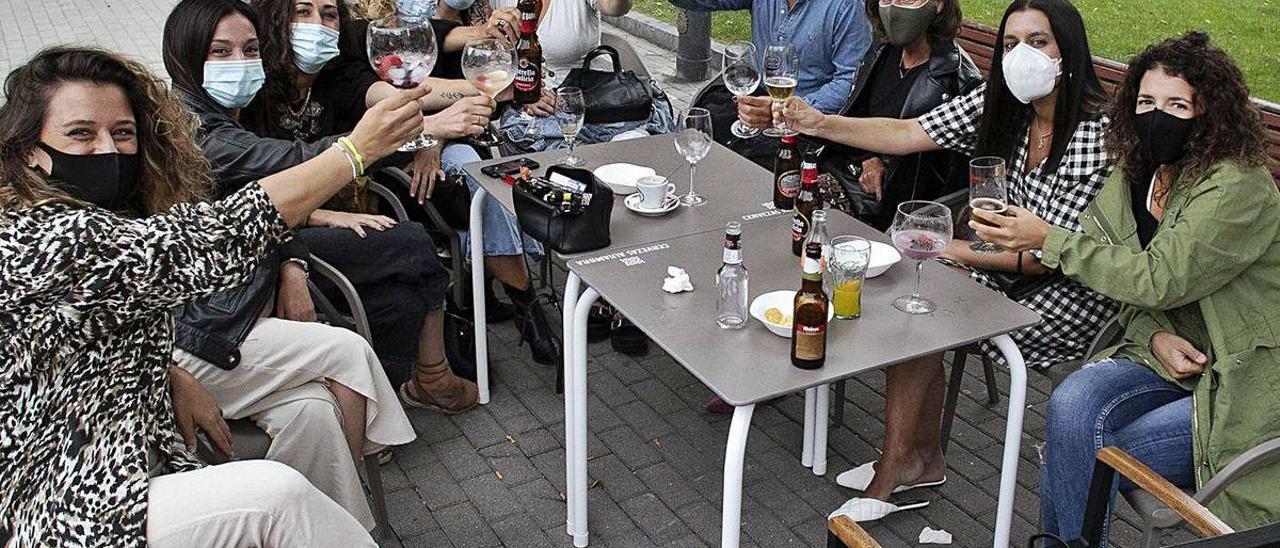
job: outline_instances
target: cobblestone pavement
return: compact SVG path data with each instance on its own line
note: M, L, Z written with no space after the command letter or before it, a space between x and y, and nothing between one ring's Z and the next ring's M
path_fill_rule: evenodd
M421 438L397 451L395 460L383 469L393 533L385 544L404 547L570 546L564 525L563 402L553 391L554 371L529 362L510 323L491 326L494 384L491 404L452 418L414 409L409 414ZM616 353L606 343L591 345L589 423L591 546L717 546L723 453L729 423L727 417L706 415L701 407L713 394L661 351L636 360ZM743 517L744 547L825 546L825 515L855 493L835 485L834 477L854 464L874 459L883 428L883 375L874 374L851 380L845 397L832 399L847 405L843 423L831 425L828 475L818 478L799 464L803 400L796 395L757 407L747 447ZM989 545L998 488L1004 403L988 406L977 360L965 375L948 461L948 484L916 492L932 503L926 510L892 516L867 528L885 546L914 545L923 526L950 530L959 546ZM162 74L159 46L164 19L175 0L0 0L0 73L6 73L41 47L61 43L88 43L127 53ZM1043 405L1050 385L1045 377L1032 373L1020 462L1013 538L1018 545L1037 529L1035 447L1044 433ZM631 41L679 109L685 107L702 84L673 84L674 54L636 38ZM1123 503L1120 517L1111 530L1115 545L1137 545L1136 519ZM1002 397L1007 394L1008 376L998 376Z

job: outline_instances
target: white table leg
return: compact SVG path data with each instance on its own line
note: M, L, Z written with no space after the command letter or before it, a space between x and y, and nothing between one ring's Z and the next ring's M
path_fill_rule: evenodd
M567 534L573 535L575 531L575 510L576 498L572 486L576 486L575 477L576 468L574 464L576 438L573 431L575 412L574 393L575 379L573 363L574 351L574 314L579 296L580 286L580 279L576 273L570 271L566 281L562 311L564 387L564 405L566 480L567 511L566 528Z
M816 398L816 388L809 388L804 391L804 419L802 441L802 456L801 461L803 466L808 467L813 467L813 452L815 420Z
M735 548L739 547L741 528L741 505L742 501L745 448L755 404L735 407L727 442L723 474L722 527L721 548Z
M587 483L587 412L586 408L587 392L586 370L587 362L587 326L589 313L594 302L600 295L596 290L588 287L578 300L575 310L573 343L574 351L572 366L573 387L566 386L566 395L572 390L574 410L572 427L575 440L574 445L573 480L575 485L569 488L574 492L574 528L573 535L574 545L579 548L586 547L588 542ZM567 429L566 440L570 436Z
M827 436L828 432L830 385L822 385L815 388L815 419L812 440L812 472L819 477L825 475L827 462Z
M487 342L487 325L485 293L484 289L485 279L483 247L483 209L484 201L488 193L482 187L478 187L471 201L469 225L472 288L475 334L477 384L480 404L487 404L490 399Z
M1010 546L1010 535L1020 447L1025 406L1027 373L1024 360L1020 351L1008 335L1002 335L991 339L1003 354L1009 368L1011 379L1006 430L1002 460L1000 488L993 546L997 548L1005 548Z

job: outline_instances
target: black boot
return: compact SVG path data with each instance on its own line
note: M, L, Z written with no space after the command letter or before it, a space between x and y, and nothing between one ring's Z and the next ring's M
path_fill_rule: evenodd
M551 298L544 295L530 300L522 306L517 301L516 308L516 321L521 333L521 344L528 343L533 360L537 363L544 365L550 365L558 363L562 358L560 339L549 323L542 307L542 300Z
M511 319L515 316L515 307L499 300L490 282L486 279L485 291L486 323L493 324L504 322Z

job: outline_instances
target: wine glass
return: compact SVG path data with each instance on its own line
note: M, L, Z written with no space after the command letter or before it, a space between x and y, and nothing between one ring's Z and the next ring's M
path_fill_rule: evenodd
M432 73L438 54L434 33L429 23L422 21L408 21L393 15L385 18L370 22L367 32L367 53L370 63L381 79L398 88L407 89L420 85ZM424 132L397 149L406 153L436 146L439 140Z
M794 93L798 83L798 73L799 59L796 51L791 44L775 44L766 48L764 56L765 77L764 84L773 102L774 110L779 109ZM776 125L765 129L764 134L771 137L784 137L793 136L797 133L787 128L784 120Z
M1008 199L1006 184L1006 167L1004 158L989 156L973 158L969 163L970 199L971 210L982 210L1000 215L1006 211ZM970 249L980 254L992 254L1004 251L1004 247L998 244L983 241L976 238L970 245Z
M463 50L461 60L461 67L465 78L485 95L493 99L511 84L515 78L516 52L495 39L468 40ZM475 144L486 147L496 146L500 141L499 137L492 132L486 123L485 131L470 140Z
M723 61L722 79L727 89L737 98L748 96L759 86L761 79L755 46L749 41L737 41L726 46L722 57ZM733 123L731 129L733 135L740 138L750 138L756 136L761 130L747 126L739 119Z
M561 132L568 145L568 155L559 163L572 167L582 167L586 162L574 154L574 147L577 135L583 125L585 114L585 102L581 88L569 86L557 88L556 93L555 117Z
M690 191L680 199L680 203L684 206L700 206L707 202L706 198L696 193L694 189L694 179L697 162L704 158L710 150L712 145L712 124L710 112L706 108L694 107L683 112L679 118L675 140L675 146L677 150L690 163Z
M916 262L916 282L912 295L897 298L893 304L898 310L911 314L926 314L936 310L933 302L921 296L919 292L921 273L924 261L938 257L945 251L952 238L953 227L950 209L939 203L928 201L913 200L901 203L898 207L890 232L894 245L903 256Z

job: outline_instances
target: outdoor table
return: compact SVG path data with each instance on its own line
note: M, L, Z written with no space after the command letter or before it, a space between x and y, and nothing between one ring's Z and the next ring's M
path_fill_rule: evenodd
M743 331L724 331L715 324L715 271L719 268L724 224L731 219L741 221L752 295L799 286L799 259L790 253L790 213L771 208L771 174L718 144L699 165L698 191L711 201L699 208L680 208L665 217L647 218L630 213L617 199L611 224L610 247L564 258L569 269L564 298L564 314L567 529L577 547L587 546L586 399L586 319L594 300L603 296L677 361L735 409L726 450L721 546L737 546L740 537L741 483L745 442L755 403L804 389L806 405L803 463L821 474L825 468L829 384L842 378L990 338L1001 349L1011 370L1011 386L994 546L1008 546L1027 373L1022 355L1006 334L1038 322L1038 315L932 261L925 266L925 295L937 302L939 310L926 316L910 316L892 308L892 299L910 292L915 271L903 264L864 284L863 320L834 321L829 332L827 365L816 371L804 371L789 365L789 340L774 336L753 319ZM678 193L688 188L687 164L675 153L670 135L579 148L589 170L615 161L647 165L676 184ZM483 272L481 208L487 195L513 212L510 186L480 173L481 167L511 158L465 165L481 187L471 201L473 300L483 302ZM487 341L484 307L476 306L477 373L482 403L488 401ZM658 289L669 263L688 270L696 290L672 296ZM885 242L887 237L864 224L839 214L829 216L830 235L855 234ZM545 167L563 158L563 150L528 155Z

